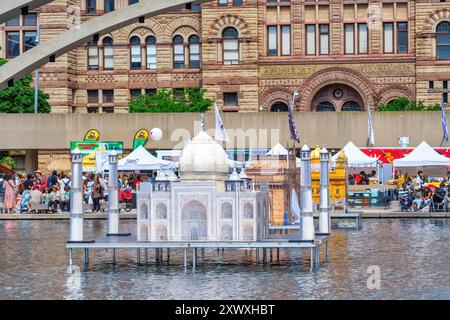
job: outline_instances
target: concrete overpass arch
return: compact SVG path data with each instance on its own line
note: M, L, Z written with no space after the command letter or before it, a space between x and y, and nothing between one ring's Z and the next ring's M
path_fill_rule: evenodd
M47 63L55 61L56 57L60 56L88 42L96 39L117 29L125 27L139 20L144 26L145 18L151 17L181 8L187 3L193 2L191 0L146 0L131 6L114 11L96 18L91 19L72 29L64 32L46 41L42 42L37 46L5 64L0 69L0 89L10 86L16 81ZM211 0L199 0L198 3L206 2ZM33 0L39 2L43 5L45 1ZM5 9L4 17L8 16ZM8 8L14 8L10 4Z

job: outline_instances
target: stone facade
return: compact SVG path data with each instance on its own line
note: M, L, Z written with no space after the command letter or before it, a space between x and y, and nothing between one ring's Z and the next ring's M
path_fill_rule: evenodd
M133 24L100 37L94 46L85 45L58 58L55 63L49 63L40 70L40 87L49 93L53 112L126 112L131 96L147 89L201 87L207 89L207 97L215 98L224 111L271 111L284 110L294 90L301 92L296 107L297 111L333 110L343 111L375 109L379 105L401 96L425 100L426 104L441 103L447 91L445 82L450 80L450 60L437 59L437 25L450 19L449 1L419 0L414 1L348 0L313 1L309 0L258 0L228 1L227 5L219 5L219 1L213 0L202 5L200 11L194 10L194 6ZM42 39L47 40L71 25L104 14L104 0L97 0L96 12L88 12L85 0L56 0L38 10ZM183 45L178 48L185 57L184 68L174 68L174 38L177 34L183 37ZM200 38L200 67L191 61L196 49L188 41L193 34ZM156 38L156 67L147 68L152 49L145 43L149 36ZM139 49L132 49L130 43L132 36L140 40L140 66L131 69L131 62ZM13 27L0 26L0 56L6 57L7 39L6 32ZM237 46L223 37L222 32L232 26L237 32ZM239 49L228 54L237 54L237 59L231 63L224 62L224 48ZM109 51L103 40L108 37L112 39L113 58L107 56ZM127 0L115 0L115 9L129 5ZM90 51L94 67L88 66ZM109 69L104 65L113 61L113 68ZM88 89L94 96L89 102ZM224 101L230 94L233 99Z

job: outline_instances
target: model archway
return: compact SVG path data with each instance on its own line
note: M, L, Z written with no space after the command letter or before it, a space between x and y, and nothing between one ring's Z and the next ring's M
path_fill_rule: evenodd
M183 206L181 214L182 216L182 240L207 240L207 210L204 204L196 200L191 200Z

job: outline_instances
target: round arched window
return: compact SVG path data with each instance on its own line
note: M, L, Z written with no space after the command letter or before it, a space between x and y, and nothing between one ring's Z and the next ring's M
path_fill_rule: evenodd
M436 36L437 51L436 49L437 55L437 59L442 60L450 60L450 22L448 21L443 21L437 26L436 31L437 35Z
M286 103L282 102L277 102L271 106L271 112L288 112L288 105Z
M324 102L319 103L316 108L316 111L319 112L332 112L336 111L335 107L332 103L328 101L324 101Z
M360 106L357 102L353 101L347 101L342 107L341 111L352 111L356 112L357 111L361 111L361 107Z

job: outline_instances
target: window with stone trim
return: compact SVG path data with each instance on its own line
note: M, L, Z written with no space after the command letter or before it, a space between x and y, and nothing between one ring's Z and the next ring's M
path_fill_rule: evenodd
M89 14L95 14L97 10L97 7L96 0L86 0L86 13Z
M443 21L438 24L436 30L436 47L437 59L440 60L450 60L450 21Z
M104 12L107 13L111 12L115 10L115 0L104 0Z
M409 33L408 18L409 4L406 2L383 2L381 16L383 21L382 25L383 41L383 52L387 54L404 54L409 52Z
M102 40L103 48L103 69L106 70L113 70L114 68L114 56L113 39L110 37L106 37Z
M173 68L176 69L183 69L185 65L185 57L184 38L180 35L176 35L173 39Z
M146 59L147 69L153 69L153 70L157 69L157 49L156 38L153 36L148 36L146 39Z
M195 35L191 35L188 40L189 44L189 64L190 68L195 69L199 69L200 67L200 40L199 36Z
M239 46L239 34L236 28L232 27L227 27L222 31L223 49L223 63L227 65L238 64L240 59L239 57L240 53Z
M88 65L87 63L88 70L99 70L99 50L97 45L98 44L92 41L87 44L87 45Z
M15 18L11 19L5 23L4 27L5 33L5 54L6 58L13 58L18 56L22 53L27 51L31 49L37 45L37 18L38 20L37 13L28 13L30 14L20 16Z
M266 24L267 26L266 30L267 34L266 38L267 48L266 54L269 56L285 56L291 54L291 8L290 1L275 0L273 1L267 1L266 6Z
M139 37L135 36L134 36L130 38L130 59L131 69L140 69L142 65L141 48L141 41Z

